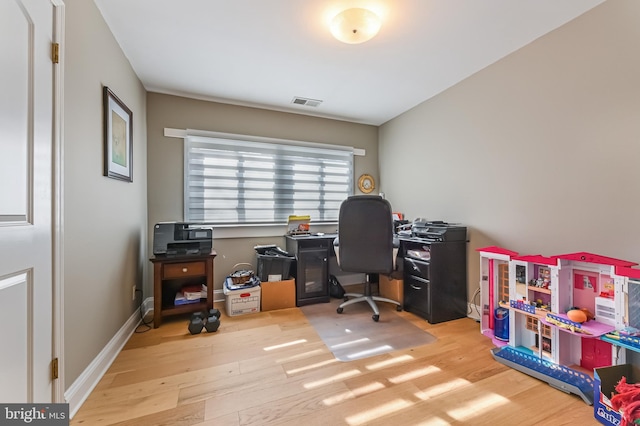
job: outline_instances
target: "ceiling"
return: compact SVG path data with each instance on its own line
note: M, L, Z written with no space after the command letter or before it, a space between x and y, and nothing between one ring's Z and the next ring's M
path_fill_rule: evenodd
M480 70L585 12L605 0L255 0L94 0L136 73L148 91L337 119L366 124L380 125L443 91ZM327 28L331 17L344 8L367 6L381 15L383 23L379 34L368 42L356 45L344 44L333 38ZM323 101L316 107L292 104L294 96Z

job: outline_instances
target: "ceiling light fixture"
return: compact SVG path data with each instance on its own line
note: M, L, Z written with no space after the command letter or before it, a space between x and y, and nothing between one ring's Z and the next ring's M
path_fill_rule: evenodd
M370 10L362 8L351 8L343 11L336 15L332 20L330 26L330 31L335 38L342 42L350 44L357 44L362 43L371 39L377 34L381 26L381 21L379 16Z

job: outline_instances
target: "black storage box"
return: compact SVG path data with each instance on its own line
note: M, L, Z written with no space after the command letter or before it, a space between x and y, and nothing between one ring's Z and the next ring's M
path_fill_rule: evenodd
M292 264L296 257L289 254L289 253L275 246L257 246L255 249L257 253L257 276L262 281L280 281L289 279Z

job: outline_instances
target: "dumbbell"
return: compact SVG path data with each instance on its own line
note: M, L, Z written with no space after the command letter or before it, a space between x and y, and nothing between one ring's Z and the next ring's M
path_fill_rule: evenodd
M209 332L216 332L218 329L220 325L220 321L218 316L214 315L209 315L204 326L208 333ZM214 309L213 309L209 312L214 311ZM218 310L216 309L215 309L216 312ZM219 315L219 310L218 313Z
M215 316L218 318L220 318L220 312L217 308L213 308L208 310L208 316Z
M188 327L190 334L194 335L200 333L205 325L203 312L196 312L192 314Z

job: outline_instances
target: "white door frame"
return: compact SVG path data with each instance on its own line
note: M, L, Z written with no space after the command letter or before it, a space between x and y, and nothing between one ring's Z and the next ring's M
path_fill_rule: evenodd
M64 214L64 183L63 179L64 153L63 107L64 103L64 51L65 7L63 0L51 0L54 7L54 27L53 42L59 44L59 61L54 66L53 97L54 101L53 110L53 184L52 193L53 197L52 228L53 233L52 262L53 267L52 276L52 346L53 357L58 359L58 378L53 385L53 403L65 403L64 396L65 387L64 352L64 261L63 256Z

